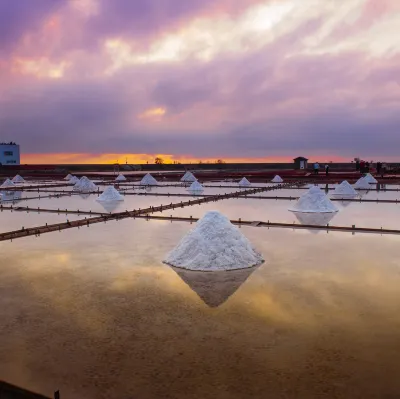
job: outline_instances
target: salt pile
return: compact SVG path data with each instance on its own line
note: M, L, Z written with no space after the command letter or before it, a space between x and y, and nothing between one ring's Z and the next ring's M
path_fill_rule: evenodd
M25 181L18 173L12 180L12 182L17 183L25 183Z
M379 182L369 173L364 177L368 182L370 184L376 184Z
M197 181L194 181L190 186L188 189L189 192L200 192L204 191L204 189L202 185Z
M115 180L118 181L125 181L127 180L125 176L123 174L119 174Z
M74 185L73 189L80 192L91 192L96 191L97 188L95 184L89 179L85 176L84 176Z
M69 174L63 179L69 181L73 176L70 174Z
M78 177L74 176L71 176L70 181L69 179L69 183L75 184L80 181Z
M15 184L8 178L7 178L0 187L4 188L11 187L15 187Z
M156 179L150 174L148 172L143 178L140 183L142 185L158 185L158 183Z
M181 179L181 182L193 182L197 180L195 176L189 171L187 171Z
M272 180L271 182L276 183L283 183L283 179L278 175L276 175Z
M239 183L239 186L242 187L250 187L251 185L251 184L247 178L245 177L243 177Z
M249 241L240 231L236 226L232 225L228 218L217 211L210 211L205 214L204 217L197 222L195 228L190 231L181 241L173 251L169 253L164 262L172 266L185 269L201 271L210 271L233 270L248 268L261 264L263 260L262 256L254 250Z
M366 178L365 177L361 177L354 185L354 188L364 190L370 190L371 188L370 184Z
M293 208L288 209L294 212L311 212L309 213L317 212L326 213L333 212L337 212L338 210L320 188L315 186L308 190L305 194L303 194Z
M97 201L103 201L107 202L116 201L123 201L124 199L122 195L112 186L108 186L104 191L97 199Z
M337 185L335 189L332 194L334 196L356 196L357 194L357 192L346 180L341 183L342 184Z

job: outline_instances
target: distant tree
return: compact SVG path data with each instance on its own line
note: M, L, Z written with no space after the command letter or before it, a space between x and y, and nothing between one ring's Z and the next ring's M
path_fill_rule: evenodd
M203 164L203 161L201 160L198 161L199 164Z
M155 160L155 164L160 165L164 164L164 160L160 157L156 157Z
M226 163L224 160L220 159L219 159L215 162L218 164L222 164Z

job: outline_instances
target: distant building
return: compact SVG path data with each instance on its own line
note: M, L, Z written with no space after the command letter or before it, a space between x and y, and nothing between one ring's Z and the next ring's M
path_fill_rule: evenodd
M17 143L11 142L7 143L1 142L0 145L0 165L19 165L20 163L20 150L19 145L15 144Z
M304 157L298 157L294 159L295 170L296 169L307 169L308 163L308 159Z

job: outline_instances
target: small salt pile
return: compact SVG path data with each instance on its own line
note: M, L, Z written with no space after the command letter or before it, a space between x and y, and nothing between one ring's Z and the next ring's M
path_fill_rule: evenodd
M149 186L150 185L158 185L158 183L156 179L150 174L149 173L145 175L141 181L140 184L141 185Z
M124 199L124 197L112 186L108 186L104 191L97 199L97 201L111 202L114 201L123 201Z
M364 178L366 179L369 184L377 184L378 182L369 172Z
M73 176L70 174L69 174L63 179L69 181Z
M8 178L7 178L0 187L4 188L11 187L15 187L15 184Z
M314 186L308 190L305 194L303 194L293 208L289 208L290 211L297 212L311 212L309 213L317 212L326 213L333 212L337 212L338 210L325 194L318 186Z
M204 190L203 186L197 181L194 181L190 186L188 189L189 192L203 192Z
M75 184L80 181L78 177L74 176L71 176L70 180L69 178L69 183L74 184Z
M251 185L250 181L245 177L244 177L240 180L239 185L241 187L250 187Z
M125 176L123 174L119 174L115 180L118 181L125 181L127 180Z
M240 231L236 226L232 225L228 218L217 211L209 211L196 224L195 228L190 231L181 241L173 251L169 253L164 262L165 263L180 268L201 271L213 271L232 270L248 268L261 264L263 260L262 256L254 250L249 241Z
M197 180L195 176L189 171L187 171L181 179L181 182L186 182L188 183L193 182Z
M366 178L365 177L362 177L354 184L354 188L362 190L370 190L371 188L370 184Z
M18 173L12 180L13 183L25 183L25 181Z
M283 183L283 179L278 175L276 175L271 181L271 182L276 183Z
M97 188L95 184L89 179L85 176L84 176L74 185L73 189L80 192L87 192L85 193L96 191Z
M357 191L345 180L340 184L336 186L334 192L333 190L332 196L355 196L357 195Z

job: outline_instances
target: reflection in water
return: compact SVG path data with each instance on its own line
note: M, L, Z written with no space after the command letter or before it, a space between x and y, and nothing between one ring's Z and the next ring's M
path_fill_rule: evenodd
M120 203L120 201L99 201L99 202L104 209L108 212L111 213L115 211L118 207Z
M20 201L21 200L22 192L23 191L6 191L2 193L1 192L1 197L0 197L2 202L12 202L16 203Z
M326 225L336 216L337 212L325 213L311 213L297 212L293 212L300 223L304 225ZM316 230L310 229L310 231L317 233L318 233L318 230Z
M79 194L78 194L80 198L85 199L89 198L91 194L89 193L81 193Z
M244 269L228 271L202 272L187 270L170 266L179 276L201 299L205 304L212 308L220 306L222 304L241 287L249 277L259 266Z

